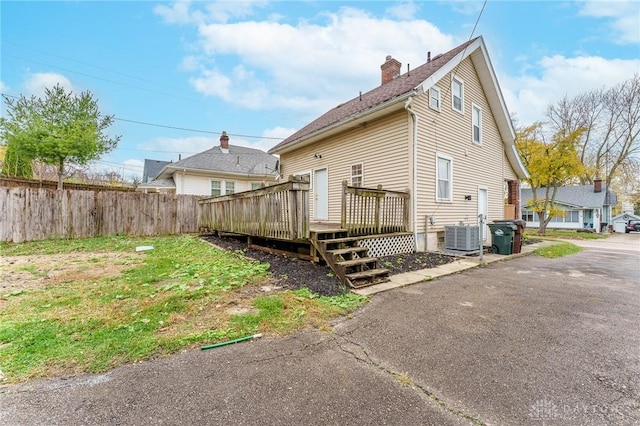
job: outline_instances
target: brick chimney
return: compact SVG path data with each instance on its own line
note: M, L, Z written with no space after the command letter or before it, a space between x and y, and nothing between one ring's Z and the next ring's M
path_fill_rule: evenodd
M229 138L226 132L227 131L223 131L221 136L220 137L220 145L221 149L226 150L227 150L228 153L229 145Z
M392 56L388 55L384 64L381 65L381 85L387 83L400 75L401 66L400 62L392 58Z
M601 192L602 190L602 180L599 178L595 178L594 181L594 192L597 193Z

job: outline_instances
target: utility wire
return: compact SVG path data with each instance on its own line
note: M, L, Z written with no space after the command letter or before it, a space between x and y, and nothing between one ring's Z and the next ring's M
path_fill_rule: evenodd
M171 129L186 131L209 134L220 135L223 133L219 132L178 127L166 125L157 124L132 120L121 118L116 117L115 120L133 123L138 124ZM263 139L278 140L283 140L284 138L269 137L239 134L231 133L227 133L227 135L231 136L249 138Z
M8 44L13 45L20 48L29 50L45 54L54 57L66 60L103 71L123 76L129 78L141 81L146 83L150 83L155 85L165 87L175 91L179 91L179 89L170 86L165 84L149 80L144 78L114 70L113 70L95 65L68 57L51 53L38 49L27 46L22 45L11 41L6 40L2 40L2 44Z
M158 94L168 96L173 98L206 104L207 103L200 100L178 96L168 93L124 83L90 74L72 70L67 68L57 66L34 60L10 54L4 54L5 57L10 57L21 60L53 68L67 72L80 75L114 84L122 86L140 90Z
M114 117L114 120L119 121L142 125L171 129L199 133L216 135L220 135L223 133L219 132L196 129L167 125L146 122L117 117ZM282 141L284 138L251 135L231 133L227 133L229 136L258 139L275 140ZM5 93L1 93L1 95L7 97L12 98L19 99L19 97ZM157 152L163 152L161 151L154 151Z

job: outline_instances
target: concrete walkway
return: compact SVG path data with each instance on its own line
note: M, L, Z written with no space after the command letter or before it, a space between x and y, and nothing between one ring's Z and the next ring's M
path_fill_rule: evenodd
M534 252L537 248L547 247L558 243L558 241L543 241L535 244L523 245L521 253L508 255L490 254L484 254L482 260L477 256L472 257L468 256L462 256L456 261L436 267L393 275L391 275L389 281L360 289L353 290L354 293L361 295L371 295L393 289L399 288L418 283L432 280L436 278L461 272L473 268L497 262L528 255Z

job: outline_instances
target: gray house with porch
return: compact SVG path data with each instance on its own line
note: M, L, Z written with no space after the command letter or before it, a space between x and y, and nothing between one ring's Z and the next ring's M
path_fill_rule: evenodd
M605 230L607 226L611 224L612 214L612 207L617 204L617 195L597 178L592 185L567 186L557 188L555 203L556 208L561 209L564 213L553 217L547 228L552 229L594 229L596 233ZM539 215L531 208L533 196L531 188L522 188L521 193L522 206L521 217L526 223L527 227L537 228L540 222ZM544 194L546 188L540 188L537 193Z

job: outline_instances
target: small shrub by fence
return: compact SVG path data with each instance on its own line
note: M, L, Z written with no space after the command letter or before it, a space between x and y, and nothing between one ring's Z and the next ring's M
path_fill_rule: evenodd
M81 238L110 235L156 235L198 232L198 201L201 197L188 195L150 194L134 192L62 190L63 191L34 188L10 188L0 187L0 241L7 241L16 243L55 238Z

